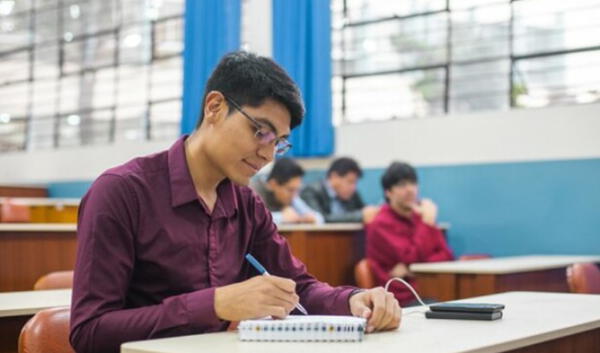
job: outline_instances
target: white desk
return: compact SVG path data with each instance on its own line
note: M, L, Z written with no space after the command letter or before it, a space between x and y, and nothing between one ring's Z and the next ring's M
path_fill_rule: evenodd
M502 303L506 305L503 319L494 321L433 320L424 318L421 308L410 308L405 310L400 329L396 331L372 334L368 334L362 343L282 343L242 342L238 340L237 333L228 332L161 339L127 343L121 346L121 353L195 353L203 351L218 352L269 353L296 352L300 353L363 352L409 352L432 353L478 353L501 352L520 349L527 346L541 344L540 348L548 352L553 352L554 347L561 349L561 344L585 345L585 342L573 343L582 335L595 335L600 338L600 295L588 295L553 293L523 292L511 292L470 299L462 301ZM542 343L559 339L550 344Z
M81 199L75 198L56 198L34 197L0 197L0 203L1 203L7 200L14 204L30 206L50 206L61 207L72 206L76 207L80 205Z
M9 292L0 293L0 317L7 317L33 315L41 310L54 307L65 306L70 306L71 302L71 289L63 289L59 290L47 290L31 291Z
M73 223L0 223L0 232L64 232L71 233L76 232L77 224Z
M503 257L478 260L412 264L409 269L416 275L419 287L419 292L424 296L444 300L450 300L515 290L527 290L564 292L568 291L565 269L571 264L583 262L600 262L600 256L533 255L529 256Z
M39 311L46 309L55 307L70 306L71 300L71 289L63 289L59 290L50 290L30 291L12 292L0 293L0 353L10 353L17 352L17 348L18 338L22 328L31 317Z

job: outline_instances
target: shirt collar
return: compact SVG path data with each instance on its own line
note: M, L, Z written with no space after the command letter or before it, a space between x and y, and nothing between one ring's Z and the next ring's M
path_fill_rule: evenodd
M168 164L171 194L171 207L177 207L194 201L200 202L194 186L185 155L185 141L189 135L184 135L175 142L168 151ZM225 179L217 186L217 200L212 214L213 218L223 216L228 217L232 215L236 212L238 205L233 183L229 179Z

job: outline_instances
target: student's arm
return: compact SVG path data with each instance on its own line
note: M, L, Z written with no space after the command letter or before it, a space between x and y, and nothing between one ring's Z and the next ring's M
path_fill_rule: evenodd
M279 235L270 215L261 200L254 198L250 207L255 210L255 238L250 251L264 266L270 274L291 279L296 283L296 291L300 298L300 302L307 310L311 314L351 315L348 300L355 287L346 286L332 287L325 283L320 282L308 273L304 264L293 256L285 238Z
M224 323L217 318L214 309L214 288L194 292L167 298L158 304L139 308L125 309L130 279L134 272L135 262L137 222L139 216L139 208L132 190L121 176L111 175L104 175L99 177L83 200L79 210L78 225L78 247L72 298L70 342L77 352L102 353L118 352L121 342L218 330Z
M292 200L292 206L297 212L300 216L311 215L315 216L315 223L320 224L324 223L324 219L322 215L318 212L311 208L303 201L301 197L297 196ZM275 222L277 222L274 217Z

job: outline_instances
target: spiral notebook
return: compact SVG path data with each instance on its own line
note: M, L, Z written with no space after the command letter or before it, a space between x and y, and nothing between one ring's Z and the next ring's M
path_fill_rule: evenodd
M241 321L238 327L239 338L243 341L307 341L356 342L363 340L367 319L349 316L321 316L317 315L301 316L292 315L280 320L270 319L248 320Z

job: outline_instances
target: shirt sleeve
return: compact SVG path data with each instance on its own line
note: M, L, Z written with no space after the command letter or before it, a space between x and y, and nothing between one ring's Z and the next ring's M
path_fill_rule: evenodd
M285 238L278 233L271 216L260 199L254 198L252 206L255 210L255 239L252 249L254 256L268 269L271 274L291 279L296 282L296 291L300 298L300 302L311 315L351 315L349 304L349 297L357 287L347 286L332 287L325 283L320 282L308 273L304 264L293 256Z
M453 260L454 256L445 239L442 231L438 227L429 225L425 223L421 223L419 226L419 230L417 234L416 241L418 243L421 250L421 257L423 262L433 262Z
M324 219L322 215L318 212L313 209L304 201L298 196L297 196L293 199L292 204L293 208L301 215L312 214L315 216L316 220L316 224L320 224L324 223ZM276 219L274 213L273 216L275 223L278 223L277 219Z
M122 176L112 175L104 175L99 177L82 201L79 212L78 231L78 247L72 297L70 342L77 352L118 352L121 342L195 333L217 331L225 324L217 318L214 310L214 288L206 289L167 298L159 304L136 308L127 308L126 304L130 278L134 275L135 262L137 221L140 214L135 195Z

